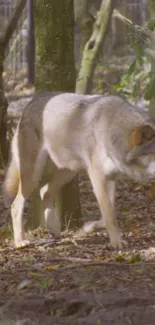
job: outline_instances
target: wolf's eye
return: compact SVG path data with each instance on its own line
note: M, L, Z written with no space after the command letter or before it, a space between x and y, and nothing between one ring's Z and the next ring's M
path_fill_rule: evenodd
M155 138L155 132L150 126L146 126L142 128L142 143L144 143L150 141L154 138Z

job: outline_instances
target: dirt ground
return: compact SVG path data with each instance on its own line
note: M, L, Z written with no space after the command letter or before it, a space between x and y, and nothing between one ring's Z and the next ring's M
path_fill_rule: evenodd
M109 325L140 324L155 325L155 258L154 251L155 236L154 232L155 224L155 206L154 202L155 190L154 184L140 185L125 180L119 180L116 205L119 224L123 237L128 243L128 247L119 252L111 249L106 233L98 233L84 237L79 236L78 232L65 231L62 235L62 240L54 240L44 228L28 233L32 243L30 247L19 249L14 249L12 241L3 234L4 224L1 228L1 235L0 258L0 325L60 325L77 325L81 324L94 325ZM93 220L99 217L99 211L89 182L86 175L81 175L80 180L81 201L84 218ZM8 219L9 211L4 209L1 204L1 218L2 224Z

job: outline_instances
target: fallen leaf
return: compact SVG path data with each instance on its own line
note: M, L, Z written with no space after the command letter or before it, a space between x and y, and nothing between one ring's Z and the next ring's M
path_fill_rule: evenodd
M129 210L129 208L127 207L123 207L121 210L122 213L126 214Z
M141 235L141 230L138 228L137 227L134 231L136 235Z
M27 287L31 284L31 281L27 279L23 280L18 286L18 290L21 290Z
M139 192L143 190L143 186L137 186L135 189L136 192Z
M43 276L41 273L37 272L30 272L29 271L28 276L40 277Z
M57 265L53 265L45 266L44 269L46 271L55 271L59 269L60 265L58 263Z
M154 192L155 190L155 183L151 184L151 187Z
M149 192L148 195L149 198L152 199L153 199L154 196L152 192Z

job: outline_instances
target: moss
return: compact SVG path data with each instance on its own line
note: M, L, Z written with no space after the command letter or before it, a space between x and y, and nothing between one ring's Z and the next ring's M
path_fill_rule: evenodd
M43 0L35 0L35 15L36 37L36 77L35 79L36 89L40 91L74 91L75 85L75 75L74 52L72 48L74 48L73 19L72 11L73 1L69 0L65 1L57 0L55 5L53 1Z

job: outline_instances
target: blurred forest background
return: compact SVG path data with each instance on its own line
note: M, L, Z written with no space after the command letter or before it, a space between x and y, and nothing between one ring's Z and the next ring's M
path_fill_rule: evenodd
M144 48L148 46L147 37L148 22L152 19L154 14L151 5L151 1L147 0L129 0L125 1L121 0L115 0L115 9L112 15L108 30L105 43L101 50L94 79L93 92L100 93L104 93L113 89L117 90L122 87L126 95L130 95L135 98L143 96L143 91L148 80L150 69L150 58L151 54L146 51L143 52ZM32 1L27 1L18 20L17 26L9 41L5 52L4 71L4 83L6 95L13 96L18 95L23 95L23 91L27 95L31 93L30 86L34 84L34 67L35 63L34 44L35 40L34 33L34 27L32 7ZM101 0L83 0L83 6L80 10L75 4L75 55L77 68L79 63L81 42L84 33L90 36L92 32L92 25L95 20L97 12L100 8ZM18 2L17 0L0 0L0 24L1 34L4 32L8 22L12 17L14 9ZM125 78L130 65L139 54L139 61L134 66L129 74L135 74L135 78L129 81ZM126 85L126 92L124 89ZM79 4L82 2L79 0Z

